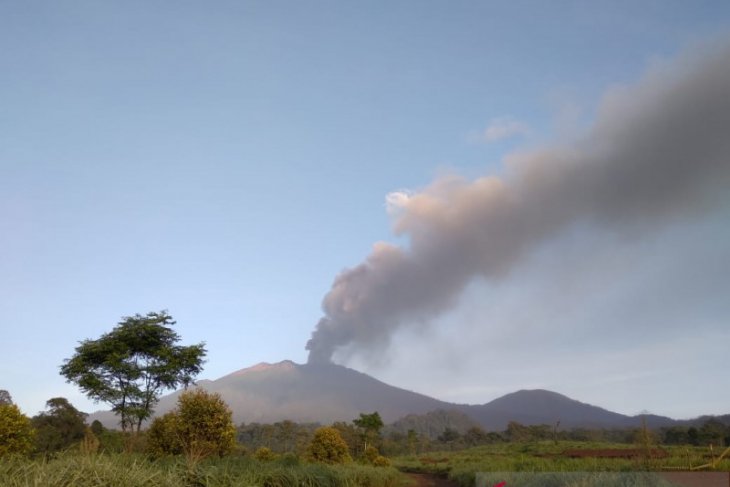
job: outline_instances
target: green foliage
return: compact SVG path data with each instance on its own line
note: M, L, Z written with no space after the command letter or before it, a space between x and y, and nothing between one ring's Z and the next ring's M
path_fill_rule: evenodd
M84 438L86 429L85 420L87 414L79 411L64 398L58 397L46 401L46 411L32 418L31 422L37 433L35 441L36 452L47 454L66 449L78 443Z
M149 452L157 456L167 455L184 454L190 464L194 464L207 457L215 455L222 456L232 452L235 446L235 428L232 421L232 413L219 394L210 393L202 389L183 391L178 398L177 409L154 420L147 433L147 447Z
M208 392L202 389L196 389L191 391L185 391L178 397L178 405L176 413L178 418L177 427L177 433L186 456L196 456L201 458L213 455L223 456L231 452L235 445L235 428L232 421L232 412L219 394Z
M373 463L373 462L379 455L378 449L372 446L368 446L365 450L363 456L365 460L369 463Z
M92 431L97 437L101 436L105 429L101 422L98 420L94 420L90 426L90 427Z
M379 454L378 449L372 446L368 446L364 452L363 457L368 464L378 467L387 467L391 465L391 463L389 459Z
M348 445L342 438L338 430L332 427L323 427L316 430L313 438L309 446L308 457L314 461L329 464L341 464L351 461Z
M176 455L182 453L182 446L177 432L178 426L178 414L171 412L162 416L156 417L152 422L147 431L147 452L154 456L159 457L169 455Z
M35 434L30 421L25 415L23 415L17 406L13 404L0 405L0 458L13 454L25 455L31 452L33 448L33 442Z
M372 462L371 462L373 466L378 467L387 467L391 466L391 463L389 459L381 455L379 455L374 458Z
M380 438L380 430L383 428L384 424L378 412L377 411L370 414L361 413L358 419L353 420L353 424L360 429L361 436L363 443L363 452L367 448L369 443L376 443Z
M699 443L703 445L726 446L730 446L726 439L730 436L730 427L715 419L709 419L702 424L702 425L699 429Z
M348 446L349 454L352 458L356 458L362 447L362 434L352 423L336 422L330 426L337 430L341 437L346 443Z
M384 424L378 412L376 411L371 414L367 414L361 413L358 419L353 420L353 423L358 427L369 432L373 432L377 435L384 425Z
M236 436L239 443L243 444L250 449L254 451L260 447L266 447L279 454L290 453L301 455L305 455L309 444L319 424L311 423L298 423L286 420L272 424L251 423L238 426Z
M61 373L69 382L77 384L88 397L94 400L109 403L113 411L120 416L123 432L135 428L139 431L143 421L149 418L163 391L192 383L193 379L202 369L203 358L206 352L202 343L189 346L177 346L180 336L170 328L176 323L166 311L124 317L111 332L104 334L97 340L83 340L76 349L76 353L61 366Z
M266 447L260 447L255 451L254 456L258 461L271 461L276 458L276 454L270 449Z

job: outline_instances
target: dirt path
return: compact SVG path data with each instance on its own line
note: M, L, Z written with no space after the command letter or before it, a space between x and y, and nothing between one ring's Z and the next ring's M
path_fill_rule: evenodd
M413 480L413 487L458 487L458 484L445 478L429 474L413 473L408 473L407 476Z

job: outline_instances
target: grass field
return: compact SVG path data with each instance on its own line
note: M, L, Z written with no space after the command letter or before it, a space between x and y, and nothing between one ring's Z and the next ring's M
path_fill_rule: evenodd
M68 453L51 460L35 460L16 458L0 460L0 484L4 487L135 487L168 487L195 486L206 487L251 486L280 487L354 487L359 486L382 487L394 487L403 485L404 479L402 474L393 468L379 468L355 464L338 466L304 463L285 459L281 461L261 462L248 458L226 458L201 462L193 472L189 471L182 459L150 460L142 455L124 454L86 456Z
M579 442L558 442L547 441L524 443L504 443L478 447L459 451L431 452L420 455L397 457L393 459L393 465L401 470L445 475L465 487L473 487L478 472L629 472L689 470L712 461L712 452L706 447L677 446L661 447L669 454L664 458L649 458L640 456L635 458L596 458L592 457L572 458L565 456L564 452L571 450L593 450L636 449L636 446L623 444ZM726 458L716 465L715 470L730 471L730 459ZM714 450L715 459L722 453Z
M97 487L176 486L224 487L232 486L293 487L358 487L398 487L406 485L406 478L400 471L430 473L449 477L461 486L492 485L499 479L523 477L519 485L543 484L562 479L575 480L575 485L599 485L585 482L574 473L600 475L600 485L669 485L658 481L649 484L643 477L627 475L633 472L687 470L707 463L721 454L704 447L671 446L661 448L668 454L663 458L596 458L592 457L572 458L565 455L572 450L636 450L635 446L625 444L545 441L525 443L502 443L456 451L423 453L419 455L392 458L394 468L372 467L356 463L334 466L304 462L293 456L282 456L277 460L265 462L249 457L236 456L202 461L191 471L181 457L153 460L141 454L109 454L87 455L69 452L47 460L15 457L0 459L0 485L4 487ZM726 458L715 465L715 470L730 471L730 459ZM551 477L534 477L531 481L528 474L551 472ZM628 474L619 477L616 473Z

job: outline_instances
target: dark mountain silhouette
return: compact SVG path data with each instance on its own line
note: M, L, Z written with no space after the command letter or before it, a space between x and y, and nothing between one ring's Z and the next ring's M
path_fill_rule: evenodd
M273 364L263 363L237 371L213 381L203 380L198 382L198 386L220 394L232 409L235 423L271 423L287 419L298 422L315 422L327 424L337 421L350 421L363 413L378 411L385 422L391 423L410 414L421 415L438 410L461 412L489 431L503 431L511 420L527 425L538 424L554 425L559 419L562 428L585 427L621 428L641 425L641 419L616 413L571 399L558 393L544 390L523 390L509 394L482 405L462 405L450 403L386 384L368 375L343 366L332 364L297 364L288 360ZM155 412L159 415L173 409L180 391L161 397ZM89 422L98 419L108 427L117 427L118 418L109 412L97 412L89 416ZM680 423L667 417L647 415L647 422L651 428Z
M578 401L558 393L546 390L521 390L503 396L483 405L473 405L461 406L458 408L489 430L504 430L509 421L516 421L525 425L538 424L554 425L560 420L560 427L569 429L577 427L598 428L612 428L637 427L642 424L641 416L629 416L609 411L605 409ZM645 415L648 427L658 427L673 424L674 420L666 417L651 415Z

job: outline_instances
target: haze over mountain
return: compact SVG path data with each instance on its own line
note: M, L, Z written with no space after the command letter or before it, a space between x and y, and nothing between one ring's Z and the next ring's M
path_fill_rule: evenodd
M362 413L378 412L387 424L413 414L423 414L439 410L457 410L488 430L503 431L510 420L526 424L554 424L559 420L563 428L584 427L616 427L639 426L639 418L620 414L574 400L554 392L543 390L522 390L504 396L482 405L455 404L389 385L361 372L337 364L299 364L286 360L275 364L263 363L239 370L213 381L203 380L198 382L198 386L220 394L232 409L235 424L256 422L271 423L287 419L299 422L315 422L326 424L338 421L350 421ZM163 414L174 407L180 391L161 397L155 414ZM115 427L118 420L111 412L98 412L90 415L89 422L98 419L109 427ZM675 420L659 416L650 416L650 425L657 426L672 424Z

